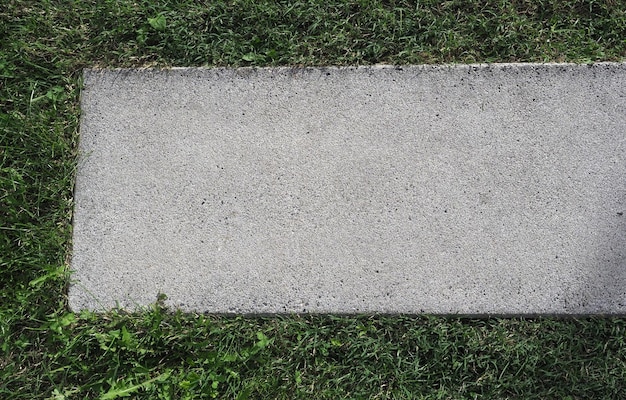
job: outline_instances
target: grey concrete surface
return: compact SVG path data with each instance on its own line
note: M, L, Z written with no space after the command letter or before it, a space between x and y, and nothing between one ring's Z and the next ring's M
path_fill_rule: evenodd
M122 70L86 70L82 103L80 154L76 184L70 305L73 310L137 309L152 303L164 292L169 307L210 313L420 313L473 315L626 314L626 63L591 65L547 64L318 68Z

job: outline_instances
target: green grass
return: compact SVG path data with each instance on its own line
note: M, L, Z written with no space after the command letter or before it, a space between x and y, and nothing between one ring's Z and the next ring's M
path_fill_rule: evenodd
M435 398L626 398L626 325L624 319L470 319L397 316L293 316L258 318L203 316L169 312L158 304L141 315L70 313L66 303L71 226L72 195L79 115L80 76L82 67L172 66L315 65L557 61L589 62L626 59L626 3L621 0L585 0L397 1L353 0L254 1L4 0L0 6L0 399L147 398Z

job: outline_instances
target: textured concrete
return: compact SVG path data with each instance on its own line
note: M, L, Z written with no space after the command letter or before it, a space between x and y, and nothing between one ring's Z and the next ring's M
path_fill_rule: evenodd
M80 152L75 198L73 257L74 281L68 293L72 309L104 310L116 306L132 309L155 302L158 292L166 294L169 307L219 313L273 313L278 312L490 314L626 314L626 64L566 65L499 65L276 69L202 69L86 71L83 95Z

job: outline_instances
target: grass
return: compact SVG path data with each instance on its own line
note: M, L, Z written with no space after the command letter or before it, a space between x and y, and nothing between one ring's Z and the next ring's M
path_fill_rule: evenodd
M589 62L626 59L626 4L621 0L543 0L435 1L351 0L254 1L4 0L0 6L0 399L151 398L159 399L234 398L525 398L626 398L626 325L624 319L471 319L399 316L290 316L258 318L206 316L169 312L158 303L144 313L131 315L115 312L103 315L69 313L66 302L71 228L72 192L77 144L81 68L88 67L170 66L315 65L556 61Z

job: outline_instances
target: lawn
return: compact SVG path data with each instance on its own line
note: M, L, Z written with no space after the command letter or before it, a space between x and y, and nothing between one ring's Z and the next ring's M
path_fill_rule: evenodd
M570 62L621 61L626 59L626 3L622 0L488 0L482 1L304 0L300 1L192 0L4 0L0 6L0 399L112 399L124 397L158 399L263 398L427 398L440 399L495 398L551 399L626 398L626 319L616 318L492 318L476 319L418 316L342 316L312 315L253 318L181 314L157 304L143 313L74 314L67 309L68 263L71 247L72 192L78 137L81 72L84 67L334 65L506 62Z

